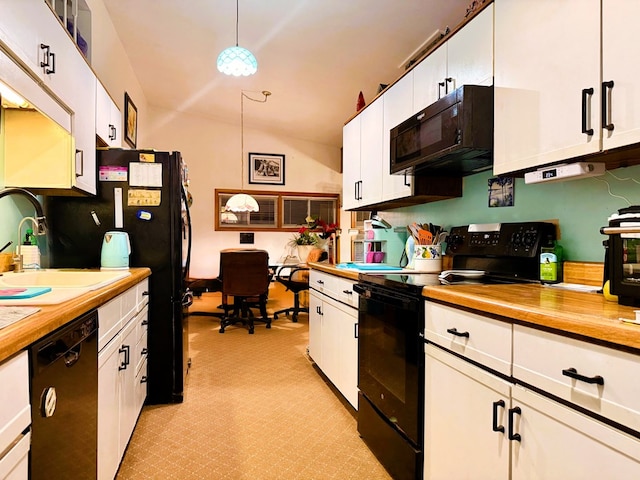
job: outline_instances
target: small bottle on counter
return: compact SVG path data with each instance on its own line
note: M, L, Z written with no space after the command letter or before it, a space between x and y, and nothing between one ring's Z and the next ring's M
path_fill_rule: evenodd
M19 251L22 258L22 264L24 269L36 269L40 268L40 252L37 245L37 241L32 229L27 229L23 245L20 245Z
M558 283L562 281L563 248L554 240L553 236L548 235L541 248L540 259L540 273L539 277L542 283Z

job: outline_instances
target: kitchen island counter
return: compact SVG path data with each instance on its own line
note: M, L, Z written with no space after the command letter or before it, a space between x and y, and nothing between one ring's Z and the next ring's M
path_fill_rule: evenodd
M619 318L635 319L635 308L608 301L600 294L579 292L535 284L490 285L474 284L472 285L441 285L424 287L423 296L427 299L447 303L455 307L468 309L506 321L510 321L599 344L640 354L640 325L624 323ZM352 280L358 280L358 273L336 268L329 264L317 263L310 263L311 268Z
M58 304L38 306L39 311L0 330L0 362L30 345L36 341L88 311L101 305L148 277L151 273L150 268L131 268L129 276L104 287L86 293L67 301Z

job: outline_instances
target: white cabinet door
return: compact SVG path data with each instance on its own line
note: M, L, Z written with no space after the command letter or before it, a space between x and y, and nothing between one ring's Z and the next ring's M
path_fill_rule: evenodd
M514 414L514 433L520 434L521 440L512 442L512 480L556 478L566 480L580 480L594 478L621 479L640 478L640 440L623 433L567 407L536 394L516 385L512 391L512 408L519 408L520 414Z
M494 3L495 13L495 69L494 174L501 174L600 151L599 117L600 105L600 0L567 0L560 2L541 2L537 0L499 0ZM594 128L594 135L582 133L582 91L593 87L593 95L585 95L586 115L586 128Z
M96 167L96 149L95 130L96 108L95 102L96 94L96 79L91 69L80 54L75 50L72 64L74 74L73 81L68 84L73 90L73 96L67 104L73 109L73 134L75 141L76 156L73 168L73 177L71 181L71 186L90 194L96 194L97 190Z
M448 93L464 85L484 85L489 86L493 84L493 5L489 5L468 23L447 42L447 77L451 79Z
M309 354L318 367L322 369L323 364L322 359L322 336L323 332L322 325L322 301L321 294L310 288L309 301Z
M347 210L358 207L360 203L360 198L359 191L361 182L360 171L360 135L361 117L357 116L343 127L343 209Z
M446 42L418 64L413 70L413 112L417 112L427 107L445 95L446 84L444 83L447 76L447 49Z
M602 16L602 62L603 82L613 81L613 86L607 99L610 104L610 111L606 122L614 125L612 130L602 129L603 139L603 148L608 149L640 142L640 68L637 62L628 60L640 56L640 31L635 28L629 28L629 19L640 18L640 2L625 0L604 0L602 7L603 11Z
M475 478L505 480L509 479L510 443L507 436L511 386L503 380L428 343L426 347L425 368L425 441L424 480Z
M382 165L383 131L383 99L381 96L368 106L360 115L361 119L360 156L360 174L362 181L360 206L364 206L380 202L382 197L382 183L383 169Z
M120 403L120 436L119 440L120 458L122 458L130 437L133 432L139 411L136 410L136 363L134 360L134 353L136 345L136 333L137 323L134 318L127 325L120 334L121 342L121 347L124 352L124 361L121 366L120 375L121 388Z
M120 415L120 393L121 389L119 368L124 359L124 355L120 351L119 337L115 337L99 354L98 361L98 480L113 480L120 463L120 449L119 445L120 437L119 421Z
M121 146L121 138L122 134L121 127L120 112L117 106L108 93L100 81L96 78L96 135L103 141L105 145L112 147L117 147Z
M390 130L409 118L414 113L413 104L413 71L411 71L386 90L382 96L384 113L383 118L382 169L382 201L406 197L412 195L412 177L403 175L391 175L390 170Z

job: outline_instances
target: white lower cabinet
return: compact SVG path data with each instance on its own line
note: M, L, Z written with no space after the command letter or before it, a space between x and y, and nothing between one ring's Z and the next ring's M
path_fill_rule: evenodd
M513 415L514 433L520 436L520 440L511 442L512 454L512 478L516 480L527 479L545 479L554 478L566 480L603 479L625 479L640 478L640 440L602 423L569 407L532 392L516 385L513 389L513 408L522 413Z
M357 337L358 312L356 308L341 302L312 288L310 292L309 333L309 354L316 364L353 407L357 409L358 396L357 379L358 350ZM354 282L329 275L341 291L350 290ZM318 279L319 272L311 271L310 284ZM319 275L324 278L323 274Z
M30 433L31 415L29 385L29 370L28 353L23 351L0 364L0 480L28 480L28 461L30 442Z
M510 446L507 434L507 417L510 406L511 384L429 343L426 347L425 372L425 428L424 479L508 479Z
M425 346L425 446L424 479L594 479L598 478L619 479L640 478L640 439L615 424L635 429L638 415L638 382L628 380L637 378L640 361L638 356L514 324L507 319L501 322L514 331L511 337L499 337L496 320L455 308L427 302L425 336L429 343ZM499 372L486 365L485 359L504 359L506 341L513 348L513 364ZM494 329L495 342L485 342L487 330ZM494 363L504 367L503 360Z
M147 289L139 287L149 283L146 279L98 309L100 328L111 332L111 337L106 339L99 330L98 379L98 478L112 480L115 476L136 423L146 396L146 333L148 320Z

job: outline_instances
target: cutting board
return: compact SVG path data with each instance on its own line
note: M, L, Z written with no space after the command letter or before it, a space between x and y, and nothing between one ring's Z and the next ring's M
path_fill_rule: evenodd
M351 263L346 263L342 264L337 264L336 267L346 269L353 269L361 271L398 271L402 271L402 268L393 266L375 263L369 264L365 264L357 263L359 264Z
M15 287L13 288L0 288L0 299L22 299L31 298L51 291L51 287Z

